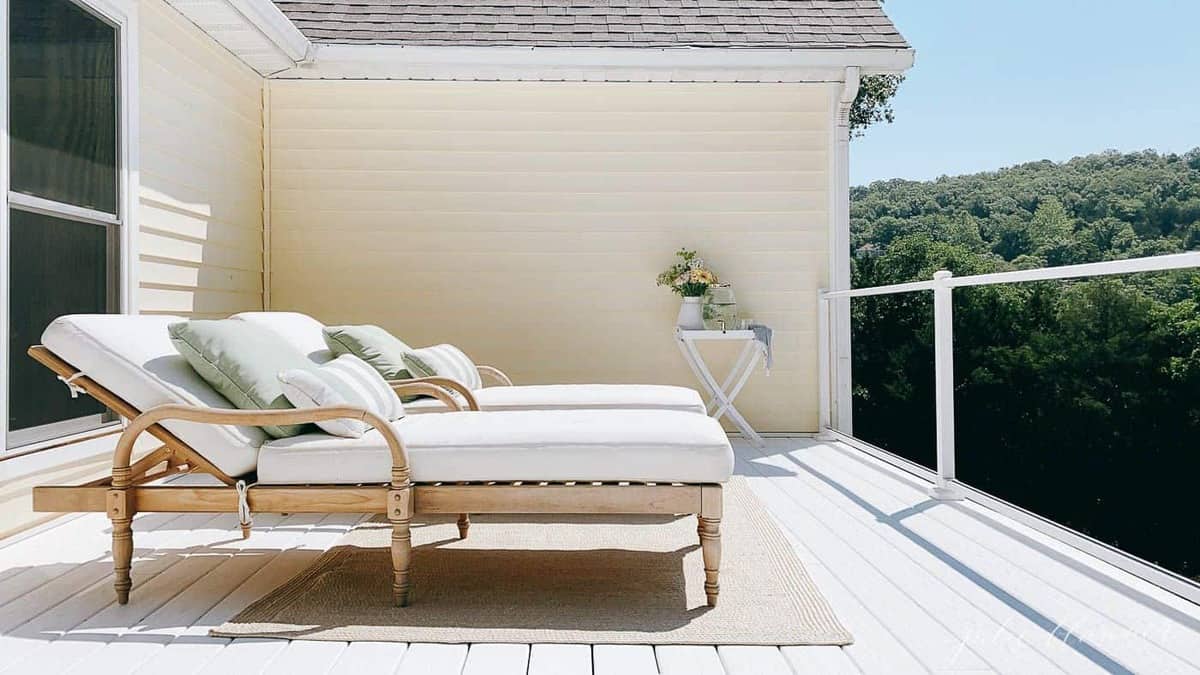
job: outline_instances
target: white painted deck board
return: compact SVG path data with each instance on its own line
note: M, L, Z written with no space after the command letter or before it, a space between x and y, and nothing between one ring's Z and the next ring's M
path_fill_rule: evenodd
M647 645L595 645L592 650L593 660L593 672L597 675L655 675L659 672L653 648Z
M527 675L589 675L593 672L591 647L587 645L575 644L537 644L531 646L530 661Z
M675 645L655 646L655 654L659 671L664 675L723 675L725 671L716 648L711 646Z
M243 542L231 516L144 514L135 519L134 601L124 608L113 603L107 522L100 513L65 519L29 535L0 542L0 673L121 672L229 675L243 673L502 673L554 674L753 673L1102 672L1200 673L1200 608L974 504L930 504L921 481L844 446L774 439L763 452L738 444L737 464L855 640L847 647L791 647L600 645L556 645L355 643L212 638L207 632L308 565L362 517L342 515L258 516L254 536ZM1072 629L1069 641L1050 634L1046 621Z
M394 673L404 656L407 647L406 643L368 642L355 642L348 645L330 671L330 675L367 675L371 673Z
M841 556L847 555L844 544L831 547L822 545L820 557L814 550L816 543L809 536L809 530L796 524L798 507L793 503L788 493L788 486L771 480L758 465L748 461L757 454L750 452L739 452L736 458L736 472L747 477L756 494L784 531L800 544L797 553L809 574L831 604L839 618L855 637L855 643L842 648L864 673L927 673L919 657L896 636L889 622L889 616L852 574L847 574L838 561Z
M791 675L792 671L786 660L778 648L758 646L722 646L717 649L722 664L726 672L730 675Z
M938 544L941 554L963 571L946 577L951 584L975 575L987 580L989 598L998 599L997 618L1019 616L1009 626L1027 637L1026 642L1058 660L1060 666L1072 671L1077 659L1086 658L1102 668L1124 667L1137 671L1200 672L1200 619L1196 607L1176 604L1181 599L1009 520L998 521L978 504L962 503L917 510L903 520L902 526L913 535ZM839 481L853 481L857 492L891 509L916 500L926 501L919 486L906 481L879 480L869 468L832 449L817 447L806 453L805 461ZM1087 635L1107 635L1106 645L1092 644ZM1057 636L1072 635L1081 639L1052 639L1051 630ZM1189 631L1196 639L1176 639Z
M781 651L795 675L855 675L861 672L843 649L831 646L804 646L802 647L782 647Z
M347 647L348 643L325 641L293 640L267 664L264 675L292 675L298 672L326 673L333 667Z
M464 644L446 644L412 643L408 648L397 670L397 675L459 675L465 663L469 646Z
M520 644L497 644L477 644L471 645L462 671L462 675L526 675L528 669L530 645Z
M777 468L781 473L795 471L788 481L797 481L806 494L805 504L793 499L801 509L808 511L812 522L819 521L865 560L873 561L869 566L885 576L887 583L906 595L915 611L893 631L911 640L928 638L929 629L915 624L926 616L943 626L953 641L933 648L943 655L944 662L932 664L939 670L974 670L994 668L999 664L1009 663L1028 672L1057 672L1061 668L1036 649L1011 649L1021 642L1020 632L1012 630L1006 621L1012 618L1012 610L953 568L956 561L944 555L935 543L907 535L902 522L894 528L888 524L893 513L902 513L914 504L897 503L881 508L869 497L857 494L850 496L838 491L839 484L830 485L801 458L767 451L753 463ZM916 503L918 507L929 504L928 497L921 496ZM856 567L843 562L843 568L853 571ZM1061 657L1066 660L1074 654L1064 653ZM1036 626L1023 627L1033 632Z

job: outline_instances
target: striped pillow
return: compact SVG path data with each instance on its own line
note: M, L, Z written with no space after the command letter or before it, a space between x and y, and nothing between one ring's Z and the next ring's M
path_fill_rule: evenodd
M297 408L326 407L349 405L364 408L388 420L395 420L404 416L403 405L391 387L373 367L351 354L345 354L316 368L292 369L279 372L278 379L288 401ZM361 438L369 427L363 420L340 418L315 423L325 432L333 435L352 438Z
M472 390L482 389L483 385L481 377L476 366L467 355L453 345L442 344L405 352L402 360L414 377L423 377L438 376L445 377L458 381Z

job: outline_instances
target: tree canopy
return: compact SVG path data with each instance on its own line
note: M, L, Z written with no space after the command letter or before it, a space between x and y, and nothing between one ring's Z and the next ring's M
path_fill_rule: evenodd
M955 395L959 476L968 483L1179 572L1200 579L1200 531L1192 521L1190 500L1200 463L1200 271L1190 270L1093 279L960 288L954 292ZM1104 152L1061 162L1034 162L997 171L925 181L890 180L851 189L853 280L857 288L926 279L941 268L960 275L1158 255L1200 249L1200 151L1178 154ZM930 466L934 464L932 302L927 292L864 298L853 302L854 435Z

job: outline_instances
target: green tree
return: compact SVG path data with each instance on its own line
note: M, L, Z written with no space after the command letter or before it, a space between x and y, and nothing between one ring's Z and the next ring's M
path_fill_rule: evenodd
M904 79L903 75L871 75L861 78L859 90L850 110L849 123L852 137L862 137L867 127L880 122L893 123L895 116L892 100Z
M959 477L970 484L1200 581L1200 531L1192 521L1195 477L1200 471L1200 271L1188 270L1078 281L1025 283L959 288L954 291L955 396ZM922 182L891 180L851 189L852 280L859 287L927 280L940 268L962 275L1150 255L1200 249L1200 151L1182 154L1104 152L1060 163L1039 161L992 172ZM930 467L934 462L932 303L928 292L858 298L851 303L855 435Z

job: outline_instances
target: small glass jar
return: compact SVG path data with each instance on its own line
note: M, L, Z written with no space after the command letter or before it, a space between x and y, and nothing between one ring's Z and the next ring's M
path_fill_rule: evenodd
M738 326L737 308L736 299L732 287L726 283L709 287L708 292L705 297L703 312L705 328L711 330L735 330Z

